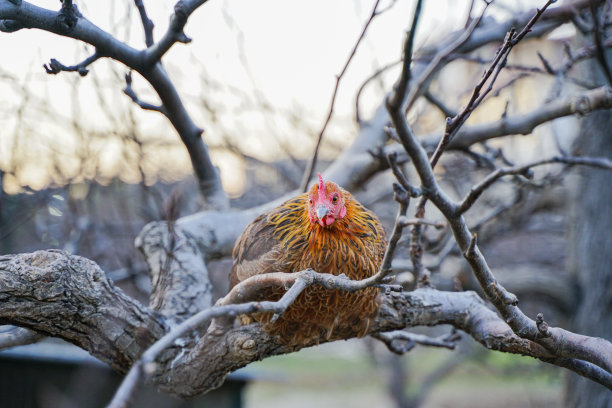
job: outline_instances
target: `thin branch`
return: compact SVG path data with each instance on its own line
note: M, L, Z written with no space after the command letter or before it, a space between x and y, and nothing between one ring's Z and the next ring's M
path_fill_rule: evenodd
M457 346L457 341L461 339L460 334L453 330L450 334L446 334L434 337L413 333L403 330L398 330L398 331L379 333L371 336L383 342L393 353L401 355L413 349L417 344L425 346L434 347L445 348L453 350Z
M148 16L144 5L143 0L134 0L134 3L138 10L140 16L144 31L145 37L145 43L147 47L151 47L154 43L154 39L153 34L154 23L150 20Z
M520 134L524 135L529 134L538 126L558 118L575 114L585 115L595 110L612 108L612 88L605 86L549 101L542 106L527 113L510 117L507 116L493 122L463 127L459 130L453 140L448 144L447 149L460 150L469 148L471 145L491 139L508 135ZM427 135L422 138L424 146L428 149L440 144L443 135Z
M348 58L340 73L336 76L336 80L331 99L326 119L319 133L313 154L307 166L299 188L302 192L306 192L317 161L319 149L326 129L331 120L334 110L336 98L340 83L352 60L355 55L358 48L366 34L367 30L374 18L378 15L377 10L380 0L376 0L371 13L350 53Z
M157 63L176 42L187 43L192 41L183 31L188 19L194 11L209 0L179 0L174 7L174 12L170 19L170 23L166 32L158 42L148 47L144 52L143 60L146 66L151 66Z
M418 82L413 86L412 86L408 95L405 108L405 112L408 112L416 100L422 93L424 88L428 85L432 77L439 69L441 65L449 55L464 44L469 39L476 27L480 22L484 15L490 2L485 2L485 6L479 17L473 20L467 29L464 30L458 38L446 47L440 50L434 57L425 70L418 79Z
M415 6L415 9L411 26L404 43L404 48L402 58L403 63L402 68L402 72L393 92L387 97L386 102L387 107L390 111L393 110L402 109L406 99L409 84L412 75L411 71L411 67L413 55L413 45L420 16L422 3L422 0L418 0Z
M424 96L428 102L429 102L439 109L446 117L453 117L457 115L457 112L450 108L439 98L435 95L434 95L429 89L425 91Z
M387 160L392 171L396 179L403 188L409 193L410 197L414 198L418 197L422 195L422 191L419 189L411 185L399 165L397 161L397 152L392 152L387 155ZM396 134L393 128L389 128L384 130L391 132L392 131Z
M509 54L513 47L521 41L532 28L542 14L555 0L548 0L542 9L537 9L535 14L520 32L516 34L514 29L510 30L502 46L498 51L496 56L490 66L485 72L479 83L475 86L469 101L466 106L458 115L447 121L445 133L430 160L432 167L435 167L439 159L449 143L477 106L478 107L491 90L501 70L505 65ZM489 81L488 87L481 93L484 86Z
M119 386L112 399L107 406L107 408L127 408L130 406L130 402L141 382L141 378L143 374L143 367L142 360L138 360L132 367Z
M406 215L409 204L410 197L405 189L395 183L393 184L394 194L394 198L398 203L398 212L391 236L384 255L380 270L381 279L389 275L392 270L392 262L397 245L401 237L404 226L399 220Z
M19 327L5 325L7 326L0 326L0 350L6 349L18 346L36 343L46 337L44 335L28 329Z
M272 312L280 315L292 304L300 293L307 287L315 283L308 271L300 274L293 281L289 290L277 301L250 302L239 304L224 304L220 301L220 305L199 312L175 327L156 342L142 354L140 360L133 365L107 408L122 408L128 406L128 401L141 381L144 366L150 372L155 371L149 367L161 352L173 344L176 340L187 332L192 331L209 322L214 318L259 312ZM232 290L228 296L236 291Z
M140 100L132 87L132 73L130 70L125 76L126 86L123 90L124 94L125 94L135 103L143 109L146 110L156 111L166 115L167 113L163 105L156 105Z
M420 225L427 225L435 227L436 229L440 229L444 228L445 224L441 222L438 222L427 220L420 218L409 218L404 216L397 220L402 226L415 225L419 224Z
M521 175L529 179L533 177L533 173L531 169L538 166L555 163L561 163L569 165L583 165L595 167L608 170L612 170L612 160L605 158L577 157L566 156L557 156L540 160L520 166L497 169L480 182L471 188L468 193L458 206L457 211L461 214L469 210L484 191L490 187L501 178L508 175Z
M89 71L86 66L88 66L97 60L102 57L97 51L96 52L81 62L75 65L70 66L66 66L62 64L56 59L51 59L48 65L44 64L43 66L47 74L57 74L63 71L70 72L77 72L83 77L87 75Z
M361 95L365 89L368 84L372 81L377 78L386 71L402 63L403 61L399 60L390 63L383 66L377 70L364 80L358 89L355 98L355 119L356 123L361 124L362 122L359 105L360 105L360 101Z

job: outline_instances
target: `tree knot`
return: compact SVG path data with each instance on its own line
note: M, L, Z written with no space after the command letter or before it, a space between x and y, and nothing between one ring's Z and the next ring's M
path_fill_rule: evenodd
M65 34L71 32L77 24L78 20L78 13L75 7L72 3L72 1L66 0L62 1L62 6L57 16L56 21L56 25L61 34Z

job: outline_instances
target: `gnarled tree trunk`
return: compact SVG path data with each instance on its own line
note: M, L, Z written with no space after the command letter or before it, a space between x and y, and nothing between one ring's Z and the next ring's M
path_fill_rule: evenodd
M579 301L571 329L586 335L612 339L612 176L609 171L588 167L579 168L579 176L572 204L572 228L569 243L569 267L577 285ZM608 110L593 113L583 119L575 148L580 155L612 158L612 112ZM565 405L568 408L612 407L612 392L600 385L570 373L567 378ZM601 73L601 69L594 61L589 67L592 73L596 72ZM612 63L612 57L607 60ZM604 79L602 74L599 79Z

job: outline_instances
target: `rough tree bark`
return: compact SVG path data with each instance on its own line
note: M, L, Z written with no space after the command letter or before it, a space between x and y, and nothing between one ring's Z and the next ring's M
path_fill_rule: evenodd
M574 315L572 330L588 335L612 340L612 175L608 172L592 168L581 168L577 181L572 204L572 228L569 244L569 271L574 277L579 299L578 307ZM581 154L612 158L612 138L609 133L612 128L612 111L608 110L590 114L582 120L580 131L575 148ZM599 385L570 374L567 379L565 402L566 408L601 407L612 407L612 392ZM602 72L595 62L589 64L591 72ZM603 74L598 77L603 80Z
M42 334L62 338L79 346L120 372L126 372L150 345L161 338L169 329L166 318L126 295L109 281L102 270L92 261L60 251L40 251L30 254L0 256L0 323L21 326ZM153 366L147 367L151 380L163 390L181 396L191 396L206 392L220 385L227 374L249 363L274 355L292 352L304 346L289 346L268 335L257 322L247 326L202 325L175 342L159 355ZM424 288L410 292L381 292L382 304L370 334L415 326L449 324L466 332L481 344L490 349L531 356L553 364L562 364L565 359L557 357L539 344L517 336L507 324L474 292L447 292ZM590 377L603 381L612 389L612 378L601 377L596 370ZM610 346L601 342L603 354Z

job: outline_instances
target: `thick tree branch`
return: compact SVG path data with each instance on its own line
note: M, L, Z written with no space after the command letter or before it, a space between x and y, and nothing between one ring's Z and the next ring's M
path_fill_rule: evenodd
M202 252L191 237L174 223L162 223L148 225L143 232L136 240L136 245L145 255L151 276L152 288L150 296L150 306L166 318L169 325L176 325L201 310L211 307L213 302L212 286Z
M145 50L143 58L145 65L151 66L155 65L170 48L177 42L186 43L191 42L190 38L186 36L183 30L186 24L188 19L194 11L208 1L206 0L179 0L174 7L174 12L171 17L169 26L166 32L160 40Z
M403 330L396 331L379 333L372 336L385 343L391 352L401 355L411 350L418 344L425 346L451 349L455 349L457 342L461 337L458 333L454 332L450 334L441 335L435 338L420 334L408 332Z
M152 313L125 295L111 284L96 265L85 259L55 251L42 251L31 254L0 256L0 321L25 327L73 342L123 373L132 366L154 342L162 338L168 331ZM198 394L219 386L227 374L251 362L274 355L295 351L297 347L284 345L276 338L270 338L258 323L246 326L212 325L207 329L202 324L185 325L181 341L163 340L151 355L159 353L154 365L147 364L143 367L154 383L169 392L185 396ZM612 375L590 364L566 358L560 359L545 348L529 340L520 338L473 292L444 292L428 289L422 289L410 292L381 291L381 308L370 333L384 332L420 325L450 324L466 332L488 348L532 356L556 365L563 365L600 382L612 389ZM358 290L364 286L364 281L351 281L343 277L305 271L292 274L282 273L256 276L238 285L216 306L199 314L200 323L217 316L258 311L271 302L232 303L236 301L248 301L248 297L260 292L262 287L273 285L290 286L298 280L332 289ZM601 344L602 352L612 347L605 342ZM599 341L591 338L581 338L580 341ZM301 289L297 286L290 298ZM35 286L33 282L46 282Z
M153 313L126 295L112 284L96 264L79 256L70 256L62 251L38 251L30 254L0 256L0 322L30 329L45 335L62 338L82 348L120 372L125 372L144 350L165 332L164 326Z
M0 350L28 344L36 343L45 338L45 336L36 332L25 328L7 325L3 326L0 326Z
M132 87L132 75L131 71L125 75L126 86L123 91L130 99L144 110L156 111L166 115L166 112L163 105L156 105L140 100L136 93Z
M604 28L600 22L598 12L598 7L595 0L590 1L590 8L592 16L593 26L592 32L595 45L595 56L601 68L608 83L608 86L612 86L612 71L609 66L604 52L602 36L604 32ZM605 25L605 16L604 14L603 19Z
M507 291L498 283L476 243L476 237L472 235L457 205L444 195L434 176L432 168L435 164L434 155L430 163L424 150L408 126L406 119L398 104L388 104L390 114L397 132L417 171L421 180L425 197L433 202L447 219L457 243L487 297L493 304L517 335L542 345L558 359L579 359L595 365L608 372L612 373L612 349L604 339L595 339L568 332L562 329L550 329L551 337L541 338L535 322L527 317L518 307L516 297ZM540 13L540 11L518 35L509 34L502 49L507 51L523 37ZM477 106L480 95L477 85L468 106ZM450 140L445 136L438 146L437 151L441 154L445 149L445 144ZM447 136L458 129L451 123L451 131L447 126ZM460 126L462 113L453 122ZM498 52L499 61L505 59L504 52ZM402 83L403 72L398 83Z
M134 0L135 6L137 7L141 20L145 36L145 43L147 47L151 47L154 43L153 33L154 23L150 19L147 14L146 9L142 0Z
M435 167L442 154L446 149L448 145L472 113L482 102L492 89L500 72L506 64L508 56L511 51L531 30L542 14L555 0L548 0L545 4L542 9L536 9L536 12L519 33L517 34L514 28L509 31L504 42L501 47L497 52L495 57L481 79L476 85L468 102L463 110L457 115L451 119L447 120L445 132L434 152L430 160L432 167ZM484 88L487 82L488 86Z

